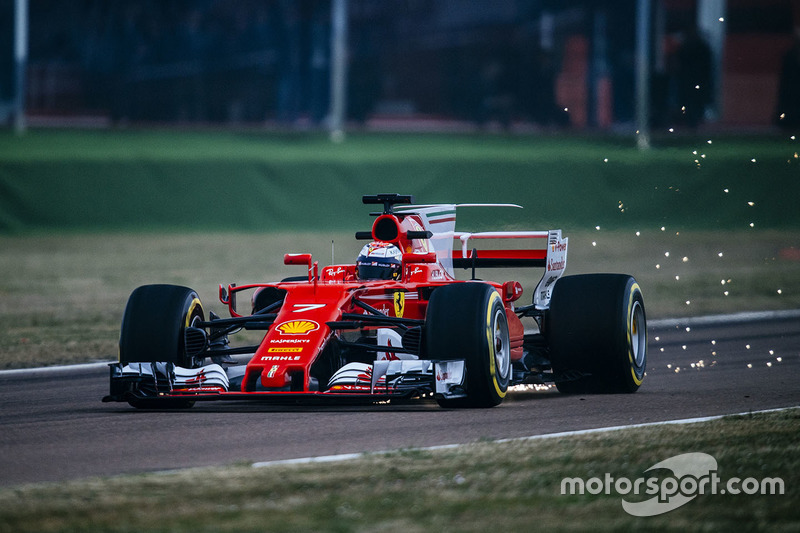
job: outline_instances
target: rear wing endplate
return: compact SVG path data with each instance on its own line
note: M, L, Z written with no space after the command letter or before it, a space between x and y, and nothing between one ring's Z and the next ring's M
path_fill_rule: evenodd
M561 238L561 230L550 230L548 238L548 246L546 252L546 256L545 273L537 286L533 298L533 303L537 309L545 309L549 308L553 287L555 283L563 274L566 267L567 259L568 238Z

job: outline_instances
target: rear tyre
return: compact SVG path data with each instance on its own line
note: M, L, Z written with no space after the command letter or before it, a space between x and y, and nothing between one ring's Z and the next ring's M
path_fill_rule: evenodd
M631 393L636 391L642 383L646 367L647 349L646 315L641 289L633 277L620 274L589 274L561 278L554 286L546 327L552 365L558 390L565 393Z
M185 343L185 329L204 319L204 311L197 293L189 288L171 285L147 285L136 288L129 298L122 321L119 349L120 363L125 364L136 362L161 362L172 363L183 368L195 368L201 366L203 358L187 354ZM136 408L177 408L190 407L195 402L179 399L152 400L147 399L139 399L128 402Z
M424 341L428 357L440 360L464 359L466 368L465 385L466 398L437 400L442 407L492 407L498 405L505 398L511 375L510 347L507 318L501 297L492 286L481 283L459 283L440 287L433 291L427 308Z

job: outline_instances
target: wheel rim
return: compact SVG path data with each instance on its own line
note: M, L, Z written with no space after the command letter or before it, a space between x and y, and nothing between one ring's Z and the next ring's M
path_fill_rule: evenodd
M498 377L503 380L508 378L510 366L510 343L508 333L507 320L503 310L497 310L494 319L493 335L494 347L495 366Z
M195 299L191 305L185 321L185 327L196 327L196 324L204 320L203 310L201 305L199 299ZM204 358L195 356L188 357L184 345L184 351L183 358L190 368L196 368L202 366ZM195 306L195 300L197 303Z
M645 322L644 311L639 301L635 301L633 305L630 317L631 347L634 362L636 367L640 368L644 365L646 354L646 326Z

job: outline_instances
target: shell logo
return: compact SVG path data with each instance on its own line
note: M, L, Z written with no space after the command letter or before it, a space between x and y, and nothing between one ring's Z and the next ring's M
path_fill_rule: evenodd
M307 320L294 320L279 324L276 328L281 334L290 335L305 335L320 328L318 322Z

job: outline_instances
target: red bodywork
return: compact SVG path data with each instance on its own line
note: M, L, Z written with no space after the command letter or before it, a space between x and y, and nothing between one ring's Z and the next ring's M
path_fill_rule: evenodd
M210 400L226 398L263 398L336 397L362 400L433 395L437 400L465 398L466 359L455 357L436 343L447 336L427 337L439 330L429 325L428 308L432 293L445 285L472 283L455 279L455 268L473 269L488 267L537 267L546 270L532 294L532 304L515 309L515 303L524 293L518 281L495 282L479 281L497 291L505 311L500 332L487 353L502 353L508 380L512 381L511 367L521 369L513 377L521 382L530 374L535 379L548 379L536 365L536 360L526 362L528 351L522 317L534 317L540 327L555 284L565 268L567 239L562 239L560 230L464 233L455 231L456 207L488 204L461 204L413 205L413 196L390 195L364 196L364 203L384 203L384 212L377 214L370 232L357 232L355 238L392 244L402 252L399 277L391 280L359 280L355 263L320 267L309 254L285 254L283 263L305 268L305 275L280 282L219 286L219 300L228 307L230 318L222 319L213 315L206 321L197 293L185 287L146 286L139 289L158 288L160 296L146 302L136 300L136 308L155 305L127 323L138 339L148 332L139 324L149 324L158 313L167 294L189 295L178 336L176 355L169 344L155 350L143 349L111 366L111 392L103 401L126 401L136 406L148 406L150 400ZM229 347L228 335L241 329L267 332L256 346ZM529 245L476 250L470 243L482 240L528 239ZM232 364L231 355L249 355L246 366ZM450 326L449 335L460 336L460 322ZM437 307L435 316L447 318L447 307ZM158 339L172 339L172 331L160 331ZM241 305L247 295L247 309L237 310L237 295ZM485 362L494 373L495 359ZM412 204L394 209L395 204Z
M373 238L394 243L404 252L400 279L391 281L357 280L355 265L331 265L320 269L309 254L286 254L283 262L288 265L304 264L308 270L308 280L238 286L220 287L220 300L227 305L232 317L240 316L235 309L235 293L265 287L274 287L286 291L286 296L274 322L247 366L240 392L254 392L258 389L281 390L291 384L302 384L302 388L295 386L292 391L307 393L312 392L309 381L311 367L333 333L326 323L339 321L344 313L370 314L365 310L354 305L354 297L390 317L424 320L430 288L457 282L438 262L436 254L430 251L426 239L408 239L407 231L420 231L424 226L417 215L401 217L391 214L378 217L373 224ZM523 324L514 312L512 303L522 295L522 286L512 280L503 284L491 283L503 298L508 320L512 362L521 358L524 330ZM547 249L536 250L494 250L483 258L539 260L544 261ZM454 259L464 258L458 249L453 255ZM547 233L543 232L542 237L546 246ZM387 233L395 238L385 239Z

